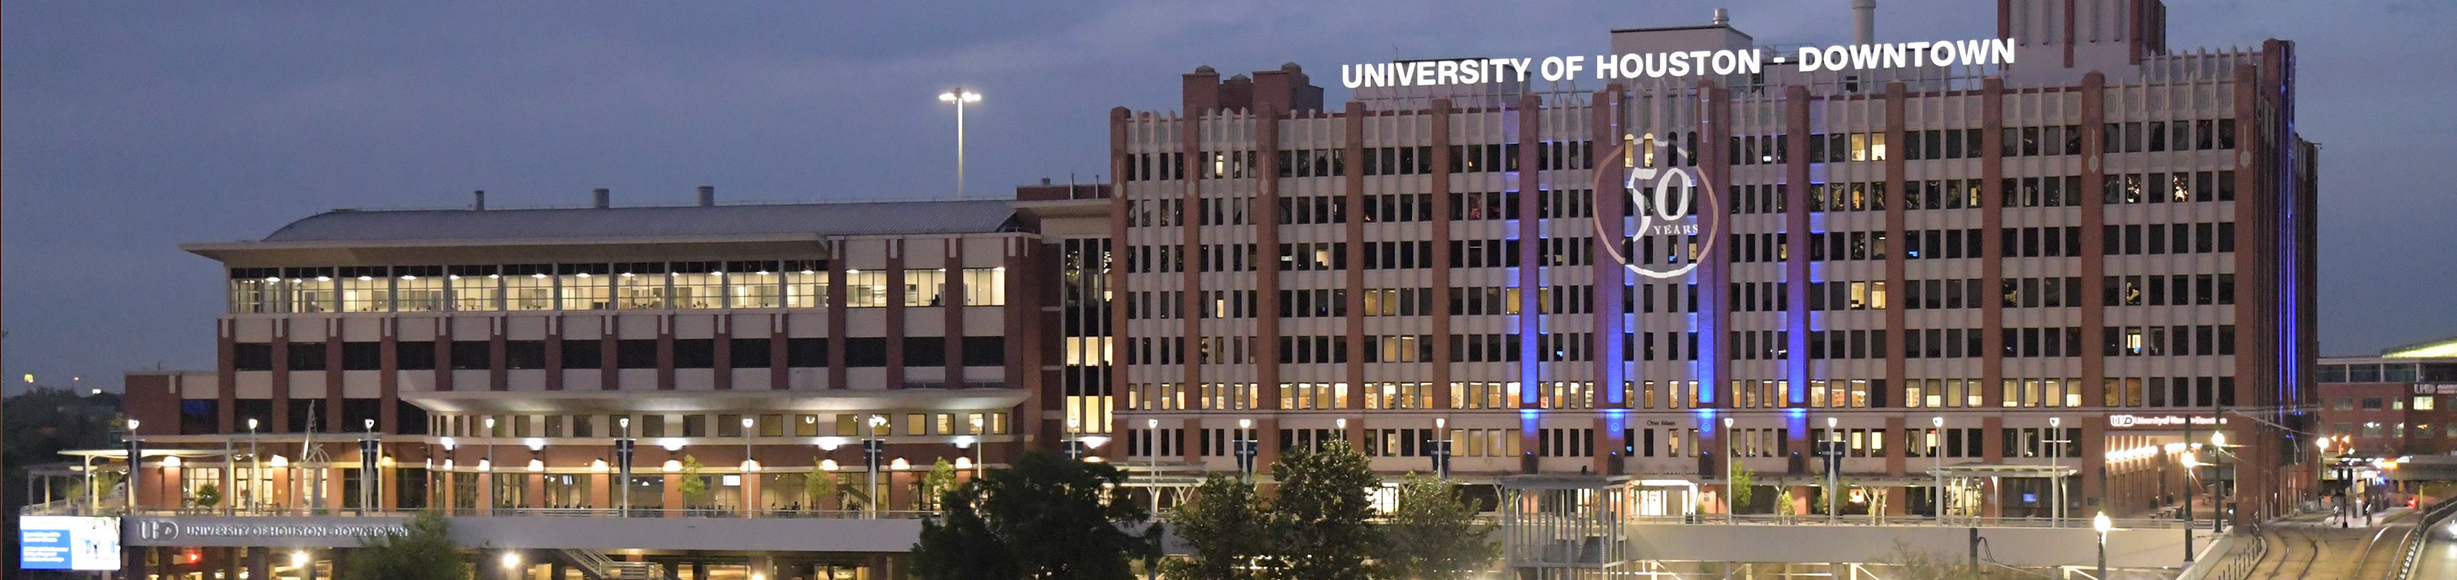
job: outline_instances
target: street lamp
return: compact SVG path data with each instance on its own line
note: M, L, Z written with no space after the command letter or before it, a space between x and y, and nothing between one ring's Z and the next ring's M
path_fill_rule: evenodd
M1148 458L1149 472L1151 479L1151 485L1148 491L1151 496L1151 512L1154 518L1158 517L1159 504L1160 482L1157 465L1159 453L1158 443L1159 439L1158 422L1157 418L1149 418L1146 422L1146 442L1144 446L1144 450Z
M1255 463L1258 452L1256 441L1251 438L1251 431L1253 423L1252 419L1239 419L1238 423L1239 427L1234 444L1234 452L1241 477L1250 481L1255 471Z
M1944 481L1942 467L1943 436L1942 431L1944 420L1941 416L1933 416L1931 421L1932 429L1929 438L1929 448L1927 452L1932 458L1934 484L1932 488L1932 509L1941 525L1946 514Z
M613 488L621 491L616 499L617 506L622 516L629 517L631 509L632 478L636 441L629 432L630 417L625 416L617 420L620 435L615 441L615 452L617 459L617 483Z
M982 439L976 443L974 463L976 481L986 475L985 451L986 439ZM984 424L983 416L979 414L973 414L970 419L971 431L976 438L981 438L984 434L983 428Z
M2227 453L2224 448L2226 438L2223 431L2213 432L2211 439L2213 467L2212 477L2213 515L2213 534L2224 533L2225 497L2227 477L2224 471L2223 461Z
M247 421L247 428L249 432L251 469L250 470L250 481L245 496L249 501L251 511L266 500L262 497L263 489L262 467L257 436L259 421L250 417Z
M1450 470L1452 441L1446 428L1446 418L1435 418L1435 424L1436 438L1433 456L1434 469L1438 479L1447 479Z
M982 95L960 88L940 94L938 100L955 104L957 115L957 161L956 172L957 186L956 191L958 201L964 198L964 113L966 104L980 101Z
M866 487L868 499L865 504L866 510L875 516L877 510L878 478L882 459L884 455L884 440L879 431L889 422L885 414L873 414L869 419L869 436L863 440L863 444L868 480Z
M518 552L510 551L505 551L500 558L501 566L508 572L518 570L522 563L522 558Z
M2062 510L2064 509L2062 478L2060 470L2060 462L2063 440L2060 417L2051 417L2048 443L2051 462L2050 478L2052 487L2050 497L2052 503L2050 512L2051 520L2057 522L2057 527L2061 527Z
M2197 469L2201 464L2192 448L2198 446L2188 439L2185 444L2186 448L2181 457L2181 463L2185 466L2187 491L2183 508L2186 516L2187 525L2183 527L2185 555L2185 561L2190 562L2194 556L2193 543L2193 532L2195 528L2193 502L2198 493L2199 486L2191 481L2197 474Z
M2102 510L2093 518L2093 528L2097 532L2098 548L2098 558L2095 578L2103 579L2107 578L2107 568L2106 545L2107 535L2112 529L2112 521Z
M1725 462L1727 466L1726 488L1723 497L1725 503L1727 522L1735 521L1736 516L1733 503L1734 497L1737 492L1737 480L1736 476L1737 458L1733 453L1733 432L1734 418L1727 416L1722 419L1723 431L1719 436L1726 444L1726 457Z
M1826 488L1828 519L1829 525L1836 522L1838 508L1837 499L1839 495L1839 478L1838 469L1841 463L1841 440L1838 428L1838 418L1830 416L1826 417L1828 441L1825 442L1825 456L1828 484Z

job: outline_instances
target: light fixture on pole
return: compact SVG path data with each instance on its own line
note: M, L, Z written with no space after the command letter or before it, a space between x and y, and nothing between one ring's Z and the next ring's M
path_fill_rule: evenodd
M865 490L866 497L865 510L874 515L877 510L878 478L884 456L884 440L879 431L887 424L888 420L884 414L874 414L869 417L869 432L863 443L868 480Z
M1723 431L1717 435L1725 442L1725 461L1727 468L1726 485L1723 496L1727 522L1733 521L1736 517L1734 501L1737 490L1737 459L1734 455L1733 434L1734 418L1727 416L1722 419Z
M1157 519L1159 512L1159 497L1161 489L1158 469L1159 445L1158 420L1154 417L1146 420L1146 439L1143 451L1147 455L1149 469L1150 485L1147 491L1150 495L1151 513L1153 518Z
M2225 432L2217 431L2212 434L2211 440L2213 468L2212 472L2213 526L2213 537L2224 532L2224 521L2227 514L2226 503L2227 484L2232 478L2225 472L2224 461L2228 453L2225 449Z
M2113 529L2111 520L2103 510L2093 518L2093 528L2097 532L2098 548L2098 558L2095 578L2103 579L2107 578L2106 542L2108 533Z
M1945 420L1940 416L1932 416L1932 430L1930 434L1928 454L1932 457L1933 472L1932 509L1940 524L1946 514L1944 480L1942 466L1943 436L1942 427Z
M248 502L251 509L268 500L263 495L262 463L260 458L257 431L260 422L254 418L249 418L247 422L250 444L250 479L246 492L242 498Z
M940 94L938 100L955 104L957 113L957 157L956 178L957 184L956 193L959 200L964 199L964 148L965 135L964 122L964 112L967 104L981 101L982 95L960 88Z
M1252 440L1250 433L1254 422L1250 419L1238 419L1239 429L1234 440L1234 453L1241 477L1250 481L1256 469L1255 463L1258 452L1256 442Z
M483 422L487 441L486 458L481 464L483 475L485 492L484 497L488 500L486 505L480 508L491 511L499 501L494 495L497 486L494 481L493 475L495 452L495 439L498 434L495 430L496 419L490 416L485 418Z
M986 475L985 449L987 442L985 438L976 442L974 449L974 459L975 479L978 480ZM979 414L973 414L970 419L971 431L978 439L984 434L983 428L984 424L983 416Z
M1838 469L1841 464L1841 446L1840 434L1837 429L1838 421L1836 417L1828 416L1826 420L1827 426L1827 441L1821 442L1825 448L1823 452L1826 467L1828 483L1826 489L1828 524L1834 523L1837 518L1838 505L1837 500L1840 494Z
M1435 447L1431 453L1435 473L1438 479L1447 479L1450 470L1451 454L1451 439L1446 428L1446 418L1437 418L1435 420Z
M2049 421L2051 428L2048 435L2049 455L2051 462L2050 478L2052 485L2050 497L2052 502L2050 514L2051 520L2057 522L2057 527L2061 527L2064 507L2063 494L2064 494L2063 477L2060 470L2060 459L2065 441L2062 433L2060 417L2050 417Z
M621 515L627 518L630 514L631 503L630 499L636 442L629 431L630 417L622 417L617 420L620 435L615 441L615 454L617 458L617 482L612 488L619 491L615 500Z

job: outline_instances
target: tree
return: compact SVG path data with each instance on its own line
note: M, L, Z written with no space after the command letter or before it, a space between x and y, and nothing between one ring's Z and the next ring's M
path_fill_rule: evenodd
M1162 565L1162 573L1172 578L1198 578L1216 580L1259 580L1266 577L1258 567L1276 566L1277 562L1265 560L1276 553L1270 535L1274 528L1274 515L1266 506L1255 485L1240 479L1214 474L1196 487L1189 501L1172 508L1170 520L1178 536L1194 548L1195 556L1172 559Z
M1733 514L1737 514L1739 510L1747 508L1753 499L1753 472L1744 464L1735 463L1732 468L1732 479L1729 485L1730 509Z
M209 482L200 485L196 490L192 499L193 505L200 508L212 508L218 506L221 500L221 494L216 484Z
M450 539L448 522L436 511L423 511L405 522L403 531L368 535L361 538L361 549L351 551L339 580L469 580L469 569L462 565L460 549Z
M704 500L708 497L709 491L703 473L704 466L694 456L686 455L681 466L678 492L684 501L686 509L704 506Z
M822 506L823 501L836 497L839 492L837 475L820 467L820 458L814 457L812 470L803 475L804 493L806 509L813 510L825 509Z
M1366 490L1381 485L1364 456L1342 441L1333 441L1316 450L1296 448L1275 463L1272 472L1279 482L1272 506L1282 515L1274 535L1281 558L1288 562L1284 577L1293 580L1345 580L1375 576L1370 558L1381 549L1381 536L1367 520L1374 515Z
M1780 521L1789 522L1796 513L1793 503L1793 497L1789 488L1777 493L1775 509Z
M1475 577L1489 568L1500 553L1500 545L1490 538L1494 528L1477 523L1479 511L1476 505L1461 495L1454 481L1411 474L1400 484L1395 508L1382 528L1385 549L1378 560L1386 577L1428 580L1463 580Z
M921 481L920 497L925 505L936 505L944 494L955 489L957 482L957 474L954 466L942 457L937 460Z
M924 521L920 539L913 548L916 578L931 580L1083 579L1090 580L1131 580L1134 576L1131 561L1158 555L1160 527L1144 526L1150 515L1140 502L1128 501L1124 492L1125 474L1109 464L1080 462L1052 453L1029 453L1011 467L963 485L943 496L944 511Z

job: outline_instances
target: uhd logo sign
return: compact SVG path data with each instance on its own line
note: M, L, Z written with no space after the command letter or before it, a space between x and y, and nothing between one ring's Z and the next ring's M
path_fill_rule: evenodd
M1700 215L1710 215L1719 210L1712 183L1702 183L1700 175L1692 170L1668 166L1658 168L1655 137L1650 133L1644 137L1626 136L1617 151L1629 170L1627 179L1618 188L1629 196L1637 226L1630 236L1631 248L1643 248L1645 239L1663 239L1662 247L1683 249L1685 257L1677 257L1668 264L1650 266L1635 256L1624 253L1618 243L1606 243L1605 250L1635 274L1658 279L1675 278L1692 272L1711 252L1718 233L1709 228L1702 232ZM1598 213L1595 223L1600 240L1615 239L1617 227L1608 228L1603 220L1608 217ZM1602 181L1605 174L1598 172L1594 191L1600 195L1615 189Z

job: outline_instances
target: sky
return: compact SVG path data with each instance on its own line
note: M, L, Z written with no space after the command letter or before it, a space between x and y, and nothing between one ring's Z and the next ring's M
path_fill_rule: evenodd
M1224 2L1213 0L1030 2L597 2L325 3L18 0L0 4L0 328L7 332L1 370L14 393L28 372L44 385L115 389L126 370L212 368L215 318L224 308L223 274L212 261L179 251L179 243L258 239L291 221L334 208L462 207L482 188L491 208L586 205L590 188L612 188L615 204L689 204L694 186L715 186L722 202L947 198L954 188L955 111L934 96L958 85L985 95L967 110L968 188L974 196L1009 196L1017 183L1103 179L1109 109L1174 109L1179 75L1208 64L1228 75L1298 62L1341 103L1337 64L1406 58L1600 53L1612 28L1705 24L1715 6L1730 7L1733 25L1765 44L1833 44L1850 40L1847 0L1688 2ZM2355 354L2457 334L2457 131L2457 78L2446 63L2457 53L2457 2L2169 0L2171 47L2252 46L2269 37L2298 41L2300 131L2321 145L2319 317L2322 353ZM1877 18L1878 41L1977 38L1994 32L1993 2L1881 0Z

